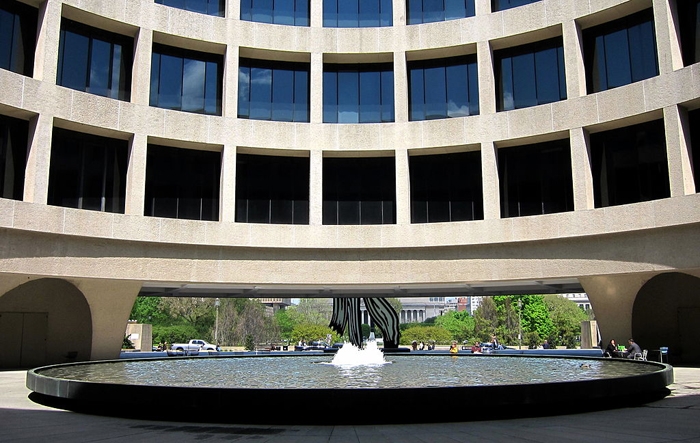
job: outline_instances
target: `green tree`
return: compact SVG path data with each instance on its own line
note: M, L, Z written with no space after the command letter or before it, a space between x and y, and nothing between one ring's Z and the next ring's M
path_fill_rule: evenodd
M181 323L190 325L197 331L196 336L190 338L201 338L211 341L213 338L213 329L216 310L214 304L216 299L212 298L190 297L165 297L161 299L161 305L164 311L173 319L176 324Z
M581 329L581 322L588 320L588 314L584 311L574 302L560 295L546 295L543 300L548 309L553 325L553 329L548 337L551 342L561 346L566 346L569 348L577 347Z
M477 339L486 342L490 341L492 335L496 333L499 322L497 309L492 297L482 297L481 303L474 314L475 324L475 335Z
M290 339L295 325L294 321L291 318L287 309L281 309L275 312L275 319L277 323L280 332L280 336L285 339Z
M452 336L450 332L443 327L435 326L431 326L413 325L415 326L410 326L403 331L400 340L401 345L410 345L412 341L428 343L433 340L438 344L449 344L452 340Z
M296 324L291 335L293 343L297 343L301 340L308 342L318 340L325 341L328 334L331 334L333 342L339 341L338 335L327 326L309 323Z
M134 320L139 323L158 325L167 324L171 322L170 317L165 313L161 302L162 298L160 297L147 297L139 296L136 299L129 317L130 320Z
M444 328L450 333L453 339L459 341L469 340L474 336L475 320L467 311L449 311L444 315L440 316L435 319L435 326Z
M305 324L328 325L332 315L332 300L330 299L306 298L308 299L301 299L298 305L289 307L288 310L288 315L294 324Z

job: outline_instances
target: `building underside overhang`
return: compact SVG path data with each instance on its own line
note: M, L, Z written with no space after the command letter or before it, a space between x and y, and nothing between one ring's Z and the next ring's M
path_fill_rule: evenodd
M252 298L263 297L323 298L342 297L422 297L431 296L450 297L539 294L574 293L585 292L577 278L559 278L552 279L438 284L374 285L286 285L282 284L248 285L210 284L145 283L138 296L183 297Z

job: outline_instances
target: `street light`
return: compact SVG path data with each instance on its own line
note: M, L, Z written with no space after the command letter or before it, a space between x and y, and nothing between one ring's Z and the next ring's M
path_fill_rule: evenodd
M216 297L215 302L216 313L215 322L215 329L214 340L216 345L218 346L219 342L218 341L218 319L219 313L220 299Z

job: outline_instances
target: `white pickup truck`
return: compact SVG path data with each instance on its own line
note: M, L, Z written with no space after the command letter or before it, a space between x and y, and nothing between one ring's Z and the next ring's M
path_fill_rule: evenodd
M193 339L186 343L173 343L168 351L168 355L198 355L200 351L212 351L216 352L220 351L220 347L216 345L212 344L200 339Z

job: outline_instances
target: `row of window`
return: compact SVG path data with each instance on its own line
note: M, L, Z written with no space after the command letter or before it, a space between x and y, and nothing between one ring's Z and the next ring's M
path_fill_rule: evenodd
M74 89L123 100L129 100L133 59L133 39L64 19L61 24L57 84ZM656 76L659 72L652 11L648 9L612 22L583 30L584 53L588 91L594 93ZM162 108L214 115L222 115L223 56L155 44L152 51L150 105ZM517 109L566 99L566 80L562 37L493 51L498 111ZM310 103L309 64L241 58L239 64L238 117L243 118L282 121L308 122ZM325 63L323 80L323 121L329 123L394 122L394 73L392 63L344 64ZM441 59L407 62L409 86L409 117L411 121L479 114L479 93L476 55ZM27 36L35 30L36 10L10 2L11 8L0 10L0 17L7 26L0 28L0 67L28 75L35 52ZM684 49L700 52L698 23L700 0L693 0L696 6L688 11L694 20L682 30ZM694 54L693 62L700 60L700 54Z
M595 207L599 208L666 198L670 196L668 164L663 119L591 134L590 151ZM48 204L52 205L117 213L124 213L129 142L54 128L49 175ZM153 145L148 145L144 210L146 216L215 221L219 219L221 153ZM498 149L498 169L502 218L574 211L571 159L569 139L553 141ZM309 157L289 157L238 153L237 157L235 220L244 223L309 224ZM483 219L482 161L480 150L445 154L413 155L409 157L411 223L465 221ZM323 158L322 215L324 225L396 224L396 171L394 157ZM29 128L27 121L0 116L0 197L22 200ZM689 111L690 145L694 171L700 171L700 110ZM700 192L700 174L695 174L696 192Z
M346 27L348 28L392 26L392 0L323 0L323 27ZM310 26L310 0L240 0L240 20L296 26ZM416 24L450 20L475 16L474 0L406 0L407 24ZM176 8L210 15L223 17L225 7L224 0L155 0L156 3ZM496 12L536 2L541 0L492 0L492 11Z

